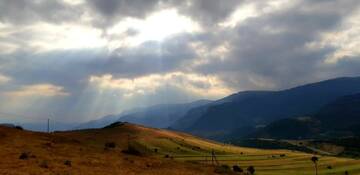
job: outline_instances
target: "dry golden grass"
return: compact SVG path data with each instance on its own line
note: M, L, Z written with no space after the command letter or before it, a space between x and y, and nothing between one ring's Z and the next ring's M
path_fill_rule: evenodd
M18 130L10 128L0 127L0 175L18 175L27 174L31 175L48 174L81 174L85 175L124 174L128 175L135 174L176 174L180 175L191 174L212 174L213 170L211 167L199 167L193 164L187 163L181 163L176 161L150 156L135 156L122 153L121 151L127 148L127 134L137 137L144 137L148 131L151 134L157 134L157 132L150 132L145 128L140 127L133 125L126 125L115 129L96 130L92 130L69 132L53 133L49 134ZM115 149L104 150L104 144L110 141L116 143ZM28 153L29 157L27 160L18 159L21 153ZM65 165L65 161L71 161L71 166Z

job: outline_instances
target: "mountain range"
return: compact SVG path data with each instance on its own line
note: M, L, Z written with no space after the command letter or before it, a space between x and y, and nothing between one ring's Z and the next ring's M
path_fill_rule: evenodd
M173 129L184 131L197 135L209 138L217 138L231 133L242 128L257 127L267 125L274 121L287 118L294 118L314 115L325 106L339 98L345 96L360 93L360 77L343 77L319 82L279 91L250 91L240 92L211 103L207 105L192 109L181 119L170 127ZM183 125L184 121L187 121L186 125Z
M351 127L355 130L359 128L356 124L360 125L358 113L360 108L358 99L360 92L360 77L343 77L304 85L288 89L276 91L245 91L239 92L215 101L201 100L190 103L176 104L165 104L136 109L116 115L110 115L103 118L85 123L77 127L77 129L90 128L100 128L115 121L129 122L157 128L165 128L187 132L200 136L212 139L222 140L226 138L255 137L292 138L306 138L315 134L319 134L330 129L336 125L335 129ZM344 122L343 116L339 116L339 114L346 114L347 119ZM356 109L348 109L352 107Z

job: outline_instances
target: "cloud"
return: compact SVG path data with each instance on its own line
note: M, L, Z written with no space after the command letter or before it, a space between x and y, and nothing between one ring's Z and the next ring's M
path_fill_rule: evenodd
M43 21L51 23L60 23L68 21L74 21L81 15L81 11L76 10L77 8L69 5L59 0L55 0L51 1L43 0L32 1L24 0L0 0L0 22L9 23L16 25L25 25L35 23L33 22Z
M34 85L30 85L22 87L19 89L14 91L6 92L5 95L11 97L11 98L26 97L45 97L62 96L66 96L71 95L68 93L63 91L63 87L56 86L51 84L36 84Z
M232 87L243 90L248 89L279 89L286 88L306 83L344 75L345 74L325 74L321 72L330 72L340 68L337 66L325 66L323 63L329 53L336 52L337 48L331 48L327 47L315 49L308 49L307 44L316 40L323 34L336 28L338 24L345 20L347 16L352 14L352 10L356 10L356 8L349 6L355 3L343 3L336 1L327 2L327 1L316 2L310 1L300 1L292 6L288 6L267 12L267 14L249 18L239 23L232 29L223 29L221 36L216 35L210 36L219 42L209 45L208 40L202 43L207 47L202 53L211 53L217 47L224 45L223 40L227 41L227 50L225 59L216 59L220 56L214 56L200 63L194 64L194 69L204 73L212 73L216 72L220 77ZM331 6L337 6L336 10L329 10ZM324 5L329 7L323 9Z
M360 46L360 33L359 35L360 27L360 7L355 12L351 14L342 21L340 25L331 31L325 32L320 35L320 40L312 42L307 45L310 49L319 49L329 47L334 48L334 52L328 54L325 62L328 63L333 64L337 62L341 59L344 59L354 57L360 57L360 50L358 49Z
M4 75L0 74L0 84L4 84L9 82L11 79L11 78Z
M240 90L267 89L282 89L306 83L342 76L358 76L360 68L358 46L360 1L354 0L343 1L339 0L318 1L306 0L271 0L267 1L257 0L187 0L183 1L169 0L85 0L24 1L0 0L0 100L8 103L0 103L0 111L30 112L33 116L46 116L50 113L65 121L81 121L113 113L118 113L129 108L164 103L185 102L202 98L216 99ZM22 100L9 100L10 95Z
M123 36L121 40L118 39L112 40L115 46L120 47L122 46L127 47L132 47L137 46L147 41L162 41L175 35L181 33L197 33L202 31L201 27L195 22L186 16L180 15L176 9L165 9L151 14L147 17L143 19L129 18L125 19L116 24L112 27L108 29L106 33L110 36L118 36L126 32L131 31L136 31L133 35L129 35Z
M98 87L100 91L106 90L107 89L118 90L119 93L125 97L131 97L134 95L147 95L144 93L154 93L160 88L165 86L170 87L170 86L175 87L184 91L194 96L200 96L208 98L219 98L223 96L233 92L233 90L225 87L223 82L215 76L207 75L201 75L189 73L177 72L170 72L172 73L160 74L151 74L146 76L138 77L133 79L123 78L116 79L111 75L109 74L101 76L91 76L89 79L90 84L94 85Z

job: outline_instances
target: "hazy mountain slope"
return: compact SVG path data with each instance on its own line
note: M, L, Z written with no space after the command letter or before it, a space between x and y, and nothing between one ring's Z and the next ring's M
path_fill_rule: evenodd
M80 124L80 125L75 128L76 129L81 129L96 128L100 128L110 124L118 120L119 116L117 115L110 115L106 116L96 120L92 120L88 122Z
M232 96L233 101L218 104L210 106L190 127L185 129L185 130L201 136L211 137L228 133L235 129L240 128L244 126L248 126L260 124L266 124L272 121L284 118L304 116L317 112L321 107L342 96L348 95L360 92L360 77L354 78L339 78L301 86L294 88L280 91L272 92L251 93L247 94L245 98L243 92Z
M168 104L158 105L147 108L145 108L142 110L119 117L119 121L124 121L133 123L140 124L147 126L159 128L166 128L170 126L176 121L183 117L187 112L193 108L195 108L201 106L206 105L212 101L204 100L200 100L195 102L180 104Z
M74 129L98 128L101 128L114 122L119 121L128 122L145 125L151 127L164 128L168 127L174 122L185 115L187 111L193 108L205 105L212 101L206 100L199 100L190 103L176 104L162 104L148 107L140 108L136 108L131 110L125 111L123 113L116 115L109 115L96 120L94 120L81 124Z

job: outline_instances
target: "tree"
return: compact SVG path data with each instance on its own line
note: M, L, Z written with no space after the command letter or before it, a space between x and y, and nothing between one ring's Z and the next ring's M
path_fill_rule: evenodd
M254 174L255 173L255 169L254 166L249 166L247 169L247 170L250 174Z
M319 159L318 157L314 156L312 156L311 159L312 162L314 163L316 175L318 175L318 170L317 163Z

